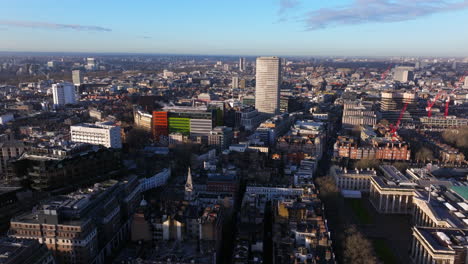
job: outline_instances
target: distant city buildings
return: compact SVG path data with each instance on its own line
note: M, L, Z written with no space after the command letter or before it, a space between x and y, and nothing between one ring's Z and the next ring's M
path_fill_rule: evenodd
M275 114L279 113L280 105L280 96L281 74L281 68L280 59L277 57L257 57L256 72L255 104L256 109L261 113L270 114Z

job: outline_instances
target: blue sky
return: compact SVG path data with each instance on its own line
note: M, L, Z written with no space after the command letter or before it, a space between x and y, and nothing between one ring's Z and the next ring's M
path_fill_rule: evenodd
M0 51L40 51L165 53L247 55L296 55L315 56L319 55L356 56L468 56L468 0L255 0L171 0L167 1L153 0L122 1L118 0L71 1L67 0L0 0Z

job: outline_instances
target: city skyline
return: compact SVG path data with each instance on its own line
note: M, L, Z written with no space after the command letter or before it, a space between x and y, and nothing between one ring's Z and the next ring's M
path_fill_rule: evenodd
M21 52L82 52L178 54L190 54L264 56L268 55L287 56L466 56L468 52L468 39L461 32L468 16L468 1L386 1L355 0L349 1L310 2L295 0L270 0L256 2L240 1L220 3L213 1L193 2L185 1L180 5L161 2L143 2L139 5L123 2L82 2L78 5L53 1L4 4L4 12L0 18L0 30L5 39L0 45L0 51Z

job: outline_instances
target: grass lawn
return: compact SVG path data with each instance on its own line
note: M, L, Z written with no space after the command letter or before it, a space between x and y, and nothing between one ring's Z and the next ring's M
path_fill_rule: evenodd
M376 239L371 241L374 247L375 252L378 258L385 264L398 264L397 260L393 254L387 243L384 239Z
M370 214L366 208L364 207L362 199L346 199L346 204L352 209L358 220L360 224L372 224L373 222L372 216Z

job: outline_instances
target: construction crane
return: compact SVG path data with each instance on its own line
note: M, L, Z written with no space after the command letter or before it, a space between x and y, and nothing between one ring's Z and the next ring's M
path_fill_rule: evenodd
M428 117L431 117L432 115L432 108L442 94L443 92L442 90L438 92L436 96L433 100L428 100L427 103L426 111L428 112Z
M392 138L396 137L396 133L399 128L400 124L408 105L408 103L405 103L401 111L400 112L399 117L395 125L390 125L390 129L391 129L390 133L392 137Z
M445 104L444 118L446 119L448 115L449 109L450 99L450 95L447 94L447 98Z
M392 67L392 65L389 65L389 66L386 71L381 74L381 80L384 80L388 75Z

